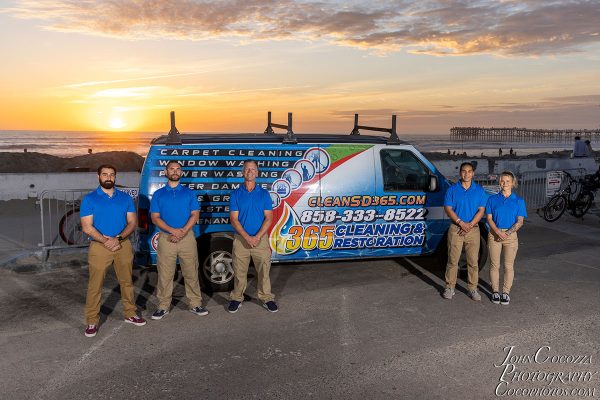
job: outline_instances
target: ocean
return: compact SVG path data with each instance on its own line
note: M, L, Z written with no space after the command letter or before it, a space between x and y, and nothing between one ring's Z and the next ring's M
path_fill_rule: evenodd
M166 133L146 132L86 132L64 131L0 131L0 152L23 152L25 148L30 152L39 152L64 157L71 157L88 154L89 148L94 153L109 151L131 151L146 156L151 140ZM511 147L518 155L523 155L572 149L571 144L539 143L481 142L459 142L451 140L449 134L427 135L405 135L399 134L401 140L407 141L423 152L445 152L449 150L458 154L466 152L468 157L491 156L498 156L498 149L502 149L504 154L508 154Z

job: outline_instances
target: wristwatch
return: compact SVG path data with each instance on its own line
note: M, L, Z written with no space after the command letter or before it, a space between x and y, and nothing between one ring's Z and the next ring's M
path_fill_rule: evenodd
M115 237L117 238L119 242L122 242L123 240L123 238L121 234L119 234Z

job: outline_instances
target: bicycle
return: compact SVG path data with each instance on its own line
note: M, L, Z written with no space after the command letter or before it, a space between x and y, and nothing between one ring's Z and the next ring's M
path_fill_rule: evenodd
M567 209L575 218L581 218L587 213L594 201L594 191L598 188L593 179L587 176L583 179L575 180L567 171L561 171L567 177L567 183L564 188L554 195L550 199L543 209L543 218L549 222L553 222L559 219Z

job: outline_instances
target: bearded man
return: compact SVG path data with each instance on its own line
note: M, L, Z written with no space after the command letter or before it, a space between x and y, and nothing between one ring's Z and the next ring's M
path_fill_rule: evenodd
M117 171L114 166L105 164L97 169L99 184L98 188L84 197L81 204L80 213L82 229L91 239L88 255L89 276L85 308L85 315L87 326L85 333L85 337L93 337L97 334L100 318L100 308L102 289L106 273L109 267L113 265L120 286L121 298L124 312L125 322L138 326L142 326L146 324L145 320L137 315L132 278L133 254L132 243L126 238L134 232L137 222L136 210L132 198L125 192L115 189L115 184Z
M202 305L202 299L198 276L198 258L196 238L193 228L199 218L199 204L193 191L180 183L182 172L181 165L178 161L172 160L166 164L165 173L167 180L167 185L153 193L150 208L152 222L160 229L157 248L157 269L158 273L157 296L159 303L158 309L152 314L152 319L159 320L169 313L172 299L173 283L177 259L179 260L184 280L186 296L188 300L189 311L200 316L207 315L208 311Z

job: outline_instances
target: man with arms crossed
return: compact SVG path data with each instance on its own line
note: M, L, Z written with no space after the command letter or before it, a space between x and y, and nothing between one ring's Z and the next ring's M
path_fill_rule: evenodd
M196 238L192 228L197 223L199 216L199 206L196 196L192 190L179 183L182 174L181 165L178 161L173 160L168 162L166 167L167 185L154 193L151 202L150 209L152 221L160 230L157 249L157 268L158 272L157 295L160 303L158 309L152 314L152 319L159 320L169 313L172 298L173 280L176 269L176 262L178 257L184 279L186 296L189 302L189 311L197 315L207 315L208 311L201 305L202 300L198 277L198 258Z
M143 326L147 322L142 318L137 316L132 279L132 272L133 254L131 242L125 239L135 230L137 222L136 212L133 200L129 195L114 188L117 171L115 167L110 165L102 165L97 169L100 186L83 198L80 209L82 229L92 240L89 247L88 259L89 269L89 277L85 309L87 327L85 331L85 336L94 337L98 332L100 304L103 284L107 269L114 263L115 272L120 285L121 298L124 310L125 322L138 326Z
M477 292L478 280L478 256L480 244L480 234L478 224L485 212L486 198L485 192L481 186L472 181L474 174L473 164L465 162L460 165L460 180L449 188L445 196L444 209L453 224L449 227L447 240L448 256L445 277L446 287L442 295L446 299L452 299L458 275L458 262L464 245L467 260L468 276L468 292L472 300L480 301L482 296Z
M235 275L234 290L230 293L229 312L234 313L238 311L244 298L244 292L247 286L247 273L251 258L257 271L257 281L258 297L268 311L277 313L278 309L272 293L269 274L271 258L271 251L269 246L267 233L273 218L272 203L269 193L255 183L258 175L258 166L255 160L246 160L243 164L242 172L244 179L244 183L230 194L230 222L236 233L233 244L233 267Z

